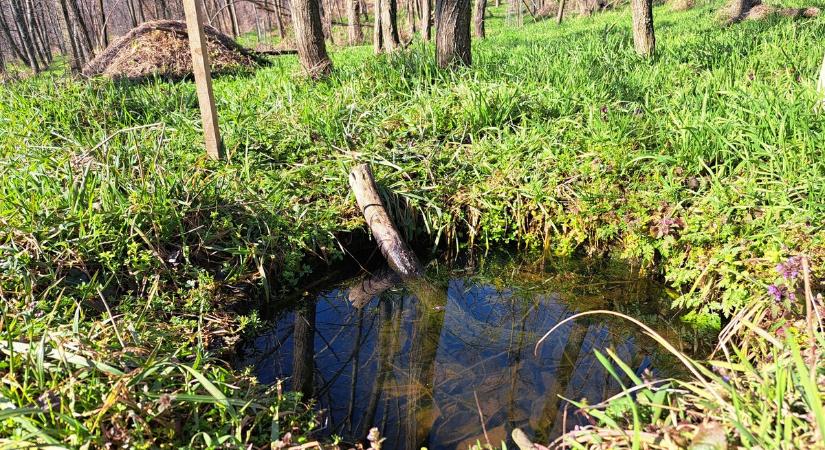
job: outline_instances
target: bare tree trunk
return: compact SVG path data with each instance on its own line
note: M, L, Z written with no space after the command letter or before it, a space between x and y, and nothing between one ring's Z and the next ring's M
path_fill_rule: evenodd
M421 21L421 25L422 37L425 41L429 42L431 38L432 14L431 5L432 0L422 0Z
M228 0L228 7L227 7L231 22L232 32L233 37L237 38L240 34L239 24L234 0Z
M44 0L40 0L40 3L37 8L39 13L36 22L39 38L43 45L47 60L50 65L53 60L52 41L49 29L54 25L51 23L51 16L49 15L49 11Z
M259 44L262 43L263 39L262 31L260 21L258 9L257 5L253 3L252 7L255 21L255 25L257 41Z
M132 27L137 27L138 23L137 11L136 10L133 0L126 0L127 7Z
M69 10L67 4L67 0L55 0L57 6L60 10L60 14L58 14L58 23L63 41L67 43L71 51L70 60L70 65L72 72L78 72L81 70L83 62L78 50L76 41L74 37L74 32L71 26Z
M33 44L30 30L26 22L21 5L17 4L17 0L10 1L10 8L15 20L15 25L20 42L28 60L30 68L36 73L39 73L41 69L37 59L37 54Z
M35 7L32 0L24 0L25 14L25 18L32 42L32 46L41 62L44 70L47 68L50 62L49 53L48 42L43 33L39 23L35 14Z
M560 0L560 1L557 14L557 19L556 17L557 24L561 24L563 19L565 4L566 6L566 0Z
M281 41L283 41L286 37L286 33L282 17L281 4L279 0L275 0L275 5L276 13L275 12L276 19L276 25Z
M361 27L359 14L360 4L359 0L347 0L348 23L348 27L349 41L350 45L359 45L363 39L363 33Z
M474 20L475 24L475 36L479 38L485 38L486 34L485 29L485 17L487 2L487 0L475 0L475 16Z
M78 41L85 52L89 55L90 57L93 51L93 46L91 36L85 23L78 4L78 0L69 0L69 5L71 8L73 17L81 35L82 40L78 40Z
M328 75L332 69L332 63L326 51L320 16L319 0L292 0L291 5L293 24L295 31L296 44L300 61L307 74L314 78Z
M105 11L104 0L98 0L98 6L100 10L101 24L101 28L102 46L105 48L109 46L108 29L108 19Z
M334 46L334 40L332 30L332 16L331 11L328 11L324 4L324 0L318 0L319 10L322 26L322 31L325 39L329 39Z
M633 28L634 46L637 54L644 57L652 57L655 51L655 40L652 10L652 0L632 0L631 6L632 8Z
M382 6L381 9L381 27L382 39L384 46L384 50L387 52L394 52L400 45L397 22L397 0L380 0Z
M407 0L406 2L407 22L409 27L409 31L410 39L414 36L417 31L417 24L415 6L417 0Z
M5 42L8 42L8 46L12 53L12 56L17 58L23 61L27 66L29 63L25 56L24 52L21 50L15 41L11 32L11 28L8 21L5 16L4 8L0 8L0 30L5 38Z
M470 0L437 0L435 15L436 37L436 59L439 67L444 68L455 65L471 65L470 16Z
M383 0L374 0L374 16L373 39L374 53L379 54L383 52L383 46L382 19L382 15L381 11Z

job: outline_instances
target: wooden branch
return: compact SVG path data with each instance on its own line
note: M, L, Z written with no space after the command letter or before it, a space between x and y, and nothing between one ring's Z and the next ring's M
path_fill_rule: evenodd
M424 275L423 267L417 257L403 240L388 214L381 199L370 167L366 164L361 164L353 168L349 177L349 182L359 207L383 255L392 269L404 280L420 278Z
M281 50L274 50L258 51L254 51L255 54L260 55L272 56L289 55L295 55L299 52L295 49L283 49Z

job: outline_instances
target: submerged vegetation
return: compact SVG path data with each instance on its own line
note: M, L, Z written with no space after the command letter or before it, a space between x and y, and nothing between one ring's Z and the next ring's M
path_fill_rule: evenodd
M104 445L212 447L276 441L288 431L301 440L315 419L298 395L258 385L220 360L243 333L261 324L249 303L272 300L296 288L317 267L343 259L346 239L365 228L347 188L347 174L354 162L371 162L396 220L408 237L439 247L515 245L545 250L547 256L581 254L626 258L664 279L678 293L673 305L699 312L739 315L725 342L723 362L692 363L698 380L670 383L639 395L640 404L616 402L605 412L590 408L603 433L574 436L584 445L602 440L668 447L651 435L691 443L706 418L720 425L727 443L766 448L810 448L823 440L822 365L817 356L825 337L797 318L807 302L816 309L822 301L802 288L819 291L825 257L825 157L825 119L814 112L825 19L793 20L779 16L722 27L716 18L717 1L682 12L656 7L657 57L645 62L633 53L629 11L619 10L564 22L544 21L517 29L503 27L500 8L487 22L487 39L473 44L473 67L446 71L437 68L430 45L417 42L392 55L373 56L367 46L333 51L334 73L318 83L302 77L294 57L281 57L254 73L219 77L214 84L229 162L208 162L202 150L194 85L160 80L136 83L73 79L50 73L0 87L0 353L0 439L61 446ZM809 276L776 272L792 256L808 262Z

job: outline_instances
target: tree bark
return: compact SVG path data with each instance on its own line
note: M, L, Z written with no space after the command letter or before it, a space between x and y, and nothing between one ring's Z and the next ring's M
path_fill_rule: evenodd
M240 29L234 0L227 0L228 4L227 8L230 17L232 33L233 37L237 38L240 34Z
M634 45L636 53L647 58L652 57L655 51L655 40L653 19L652 6L652 0L632 0L631 5L632 9L633 29Z
M359 45L363 39L363 33L361 27L359 14L360 4L359 0L347 0L348 26L349 45Z
M101 24L101 28L102 46L105 48L109 46L108 29L108 19L105 11L104 0L98 0L98 5L100 10Z
M20 40L22 49L25 54L30 68L36 73L40 73L40 65L37 59L37 55L32 42L31 35L24 16L21 6L17 4L17 0L12 0L9 4L15 21L15 25L18 37Z
M334 40L332 28L332 13L326 8L324 4L324 0L318 0L319 9L319 13L321 18L322 27L322 31L325 39L329 39L334 46Z
M470 17L470 0L437 0L435 14L436 36L436 58L438 66L442 68L457 65L469 66L471 62Z
M382 5L381 12L382 16L381 21L381 28L383 45L386 52L393 52L399 47L400 43L397 24L397 0L380 0Z
M476 0L475 5L475 15L474 19L475 25L475 36L479 38L486 38L485 21L485 16L487 4L487 0Z
M325 45L321 22L319 6L319 0L292 0L291 5L293 24L295 31L296 46L302 66L310 77L317 78L328 75L332 69L332 63L327 53Z
M418 259L403 239L389 216L379 195L371 169L368 164L361 164L352 169L349 178L349 183L354 194L358 205L383 255L392 269L404 280L423 277L424 271Z
M67 45L71 51L70 60L70 65L72 72L80 72L83 62L78 50L77 45L71 25L69 9L68 10L67 0L55 0L60 11L58 15L58 23L63 41L67 43Z
M432 17L432 13L431 4L432 0L422 0L421 21L421 27L422 37L424 41L429 42L431 38Z
M81 35L80 38L77 38L82 50L91 58L93 51L93 46L91 36L81 13L77 0L69 0L69 4L75 23L79 30Z
M560 0L559 6L558 9L557 16L556 20L557 24L561 24L563 19L564 13L564 9L566 4L566 0Z
M7 42L13 56L23 61L27 65L31 64L26 58L25 54L16 43L12 34L10 25L5 16L5 14L2 8L0 8L0 30L5 38L5 42Z
M419 0L406 0L407 23L409 28L409 35L411 39L416 34L417 30L417 25L416 2Z
M285 28L283 22L282 15L281 4L279 0L275 0L275 5L276 13L275 11L276 21L276 25L281 41L283 41L286 37L286 33Z
M374 0L374 15L373 38L373 42L374 52L376 55L383 52L382 16L381 10L382 6L382 0Z

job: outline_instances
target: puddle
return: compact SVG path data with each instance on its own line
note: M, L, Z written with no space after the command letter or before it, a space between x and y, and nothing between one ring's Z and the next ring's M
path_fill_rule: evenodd
M243 365L252 367L263 384L289 377L285 385L312 395L325 412L320 436L340 436L347 442L363 441L370 427L378 427L386 439L384 448L445 450L465 449L477 441L485 442L479 410L491 442L496 445L508 440L512 428L520 427L538 442L548 442L584 420L574 407L558 396L594 404L618 392L620 387L596 359L593 350L611 348L636 371L650 370L657 378L681 373L677 362L629 323L604 316L589 316L560 327L533 355L536 342L548 329L575 313L598 308L624 312L646 323L691 354L703 351L701 333L672 317L664 289L655 283L632 274L627 268L611 264L594 267L579 263L549 271L520 261L486 262L483 269L437 270L430 290L397 286L386 277L372 280L355 280L322 291L301 309L283 314L271 330L247 343L241 351ZM369 302L359 309L352 305L349 296Z

